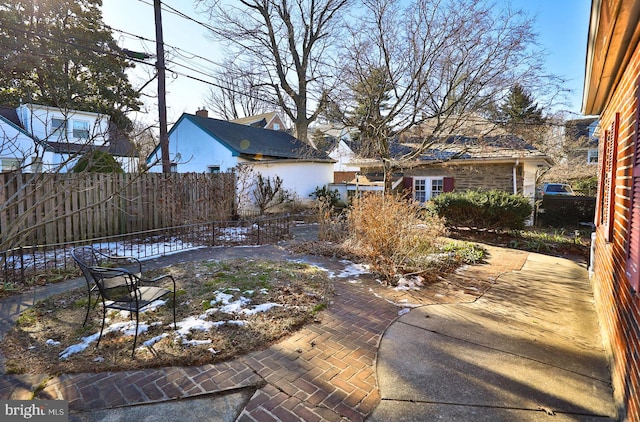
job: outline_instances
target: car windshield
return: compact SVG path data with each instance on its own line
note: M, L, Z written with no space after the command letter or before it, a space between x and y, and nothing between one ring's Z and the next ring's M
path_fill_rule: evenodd
M570 187L567 185L554 184L552 185L548 185L547 187L547 191L550 192L561 192L570 193L571 191Z

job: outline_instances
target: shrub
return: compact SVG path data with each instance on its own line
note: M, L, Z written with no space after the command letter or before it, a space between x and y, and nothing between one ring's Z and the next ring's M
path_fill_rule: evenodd
M112 155L107 152L99 150L94 150L82 156L75 165L72 170L73 173L79 173L84 171L96 173L122 173L124 172L121 166Z
M429 205L431 211L445 219L447 225L453 227L467 227L481 229L518 229L523 228L526 220L531 217L533 208L528 198L521 195L515 195L496 190L489 191L471 191L444 193L435 197Z
M255 186L252 192L254 197L255 203L259 210L260 215L264 215L267 210L283 204L291 200L291 192L283 188L283 181L277 174L273 179L264 176L260 173L257 173L255 179Z
M438 217L428 216L421 219L418 217L419 205L397 196L373 194L369 194L355 200L347 215L349 237L345 242L345 247L365 259L371 266L373 270L390 279L401 273L415 271L416 259L432 252L436 249L436 239L445 233L444 225Z
M322 187L316 187L315 191L309 195L313 198L320 200L327 203L331 208L336 208L341 204L340 195L337 189L331 190L326 186Z
M598 184L598 180L597 176L590 177L578 180L571 184L575 191L588 196L595 196L597 191Z

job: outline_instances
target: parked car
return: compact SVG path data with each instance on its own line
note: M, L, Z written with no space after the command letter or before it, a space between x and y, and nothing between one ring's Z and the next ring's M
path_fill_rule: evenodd
M541 198L547 195L575 196L574 192L570 185L563 183L545 183L540 187L538 188L537 195L540 199Z

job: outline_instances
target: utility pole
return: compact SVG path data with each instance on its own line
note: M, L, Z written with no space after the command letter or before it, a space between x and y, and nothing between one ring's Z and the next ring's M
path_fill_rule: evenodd
M158 104L159 114L160 136L160 144L162 165L163 173L167 174L171 172L171 163L169 157L169 143L167 127L166 97L164 47L161 13L161 0L154 0L154 8L156 35L156 54L157 58L156 65L158 80Z

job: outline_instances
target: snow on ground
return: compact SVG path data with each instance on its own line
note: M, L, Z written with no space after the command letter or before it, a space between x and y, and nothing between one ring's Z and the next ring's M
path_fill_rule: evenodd
M239 317L253 315L260 312L268 312L271 308L283 306L276 303L267 303L251 306L251 298L245 297L253 295L255 291L245 291L238 299L233 300L234 296L227 292L234 291L238 289L228 289L224 291L217 291L213 300L209 303L211 307L202 314L197 316L190 316L176 323L178 329L173 332L174 341L190 346L206 344L210 344L212 340L189 340L191 332L198 331L206 332L225 324L242 326L247 324L247 320L239 319L233 319L221 321L213 321L207 320L211 315L218 312L235 315ZM340 261L346 267L337 274L333 271L314 264L310 264L327 272L330 278L347 278L369 273L368 266L353 263L349 261ZM82 351L98 340L99 332L89 336L81 338L81 342L68 347L59 354L59 359L68 359L74 354ZM133 336L135 332L135 321L128 321L106 325L103 336L109 333L119 333L124 336ZM159 341L169 336L166 332L144 342L139 348L149 348ZM159 300L147 305L140 313L154 312L158 307L166 305L166 301ZM140 322L138 326L138 334L147 332L148 328L162 323L158 322L149 323ZM50 346L60 346L51 340L46 342ZM120 316L128 317L127 311L119 311ZM263 294L269 291L262 288L259 292ZM211 353L217 353L214 348L210 348Z
M203 246L184 241L179 237L163 238L155 236L137 241L125 241L99 242L89 245L108 255L132 257L142 260L160 256L164 256L188 250L202 248ZM65 248L43 251L32 251L28 248L23 248L23 255L16 255L8 254L5 265L13 269L26 268L33 268L37 269L44 268L46 263L62 261L72 262L70 249ZM244 241L255 227L227 227L219 229L217 240L224 242ZM65 255L64 261L60 256Z
M321 266L316 263L304 259L294 260L294 261L311 265L321 270L326 272L329 278L353 278L362 275L370 273L369 266L365 264L357 264L347 260L342 260L338 262L344 265L344 269L341 270L337 273L330 269ZM350 279L348 282L357 282L357 280Z
M211 307L202 314L197 316L190 316L180 321L175 321L178 329L173 332L174 341L189 346L211 344L211 340L197 340L189 339L192 332L197 331L206 332L225 324L241 326L248 324L248 320L234 319L219 321L211 321L207 319L211 314L219 312L238 316L247 315L253 315L259 312L266 312L275 307L283 306L276 303L267 303L251 306L251 299L241 295L237 300L233 300L233 294L217 291L215 297L210 303ZM94 342L98 342L99 332L89 336L81 338L81 342L70 346L59 353L59 359L69 359L73 354L81 352L88 348ZM109 333L120 333L120 335L133 337L135 333L135 321L113 323L105 327L103 336ZM161 306L167 305L165 300L158 300L141 309L141 313L147 313L155 311ZM169 333L163 333L144 342L139 348L149 348L159 341L169 336ZM138 334L147 332L149 327L161 325L161 322L139 322L138 327ZM45 343L50 346L60 346L59 342L50 339ZM125 311L118 311L119 316L127 318L129 314ZM214 348L209 348L210 353L217 353ZM266 293L267 289L261 289L260 293ZM253 291L248 291L244 294L252 295ZM238 289L229 289L229 291Z

